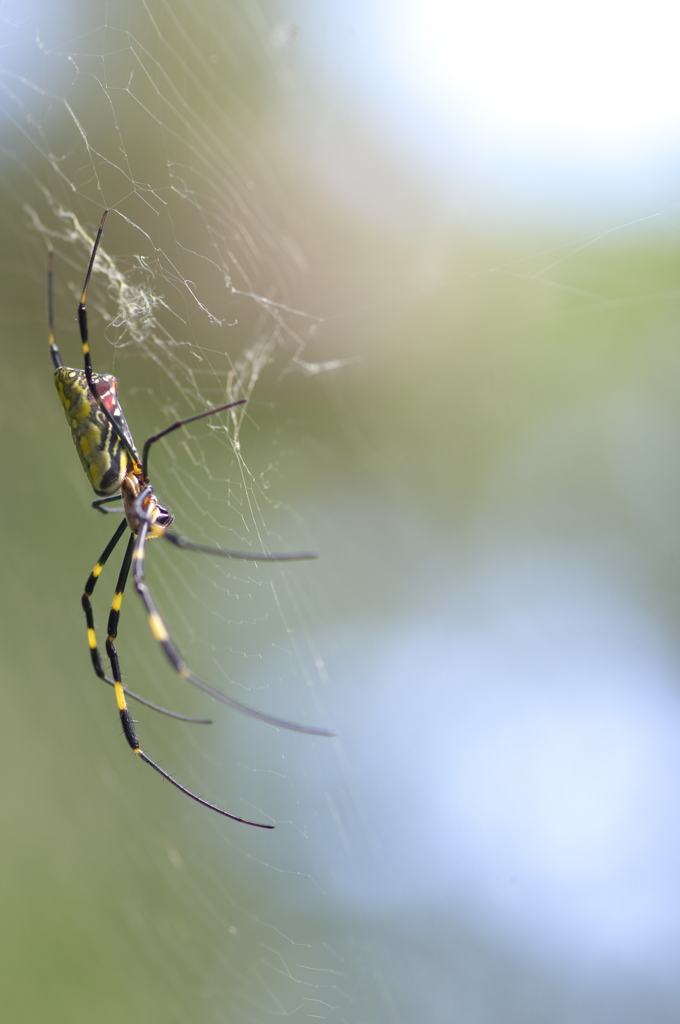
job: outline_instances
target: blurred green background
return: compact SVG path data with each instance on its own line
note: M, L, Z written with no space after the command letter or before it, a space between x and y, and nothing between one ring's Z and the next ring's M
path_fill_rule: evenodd
M556 184L538 159L521 195L498 167L474 180L466 131L453 118L433 129L457 151L459 173L409 131L415 115L393 85L394 110L374 103L368 68L389 95L379 7L224 4L93 2L56 10L39 5L3 7L2 268L3 589L1 618L3 675L2 1006L12 1021L262 1022L277 1018L362 1022L677 1021L680 873L678 586L678 211L672 189L643 196L612 180L611 193ZM148 554L150 583L184 655L209 682L266 711L337 729L334 741L276 732L187 692L156 650L134 592L125 599L119 646L129 687L182 712L215 717L209 730L135 711L144 748L188 786L234 812L278 825L271 834L225 822L183 799L127 754L112 698L91 674L79 599L84 581L115 525L96 515L54 391L46 342L45 243L55 246L58 341L66 364L81 364L75 314L91 239L105 204L112 209L89 301L95 369L115 373L137 444L174 418L219 402L235 380L250 399L237 441L204 422L154 452L153 480L184 533L206 544L319 552L318 562L264 567L202 559L154 544ZM112 568L96 593L100 632L116 576Z

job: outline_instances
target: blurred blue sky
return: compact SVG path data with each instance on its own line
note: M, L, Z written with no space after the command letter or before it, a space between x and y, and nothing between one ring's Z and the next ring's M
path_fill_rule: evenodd
M549 962L553 971L605 977L629 971L672 984L677 970L680 839L680 704L675 657L662 632L619 592L592 560L575 558L572 552L530 548L477 565L473 573L430 593L408 620L366 633L361 671L362 698L352 708L352 720L342 721L342 702L334 718L353 778L362 779L356 798L359 817L367 823L366 847L354 846L350 860L334 840L313 858L317 875L342 904L378 914L432 906L456 921L469 919L527 955ZM319 801L344 788L348 780L319 775ZM337 673L349 679L356 670L341 664Z

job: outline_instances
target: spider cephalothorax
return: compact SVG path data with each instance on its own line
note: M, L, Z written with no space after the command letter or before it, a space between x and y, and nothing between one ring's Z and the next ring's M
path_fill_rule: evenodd
M148 482L145 483L141 474L130 470L121 481L120 490L123 501L123 510L129 527L132 533L138 535L141 521L148 523L148 534L149 538L162 536L165 532L174 522L174 515L161 505Z

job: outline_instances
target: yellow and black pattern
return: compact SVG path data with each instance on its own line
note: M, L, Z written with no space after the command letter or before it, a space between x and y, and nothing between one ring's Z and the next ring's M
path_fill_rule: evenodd
M105 497L118 494L127 472L134 464L130 457L130 451L135 456L135 463L139 465L139 459L126 422L117 399L117 382L112 375L91 374L100 401L95 400L89 389L87 378L84 371L61 366L55 370L55 384L71 430L74 443L84 469L96 494ZM100 403L108 410L113 422L102 411Z
M78 309L78 321L85 369L81 370L64 367L55 341L53 303L53 253L48 254L48 339L54 370L55 382L83 468L98 499L92 505L103 513L123 513L124 517L90 574L82 596L91 661L97 677L114 688L123 733L132 751L175 787L201 805L239 822L267 829L274 826L241 818L199 797L178 782L142 750L127 702L127 696L168 716L195 723L210 724L210 720L190 718L157 706L127 689L123 683L116 643L123 598L131 567L134 586L144 604L150 629L172 667L180 676L224 704L257 719L282 728L316 735L333 736L329 730L303 725L263 713L226 695L192 673L173 642L143 576L147 541L160 536L183 549L250 561L282 561L315 558L309 553L254 554L198 545L170 530L174 517L156 498L148 476L149 455L152 445L172 432L198 420L242 406L243 398L177 421L146 440L140 458L118 400L116 378L93 372L89 345L86 303L88 286L108 210L104 211L93 246ZM127 533L128 541L109 614L106 647L112 678L107 677L97 641L91 596L111 554ZM108 508L110 501L121 499L122 507Z
M114 687L115 681L106 676L97 642L91 598L98 580L109 557L122 537L128 530L128 523L123 520L94 567L88 579L81 599L86 621L88 642L94 670L99 679ZM152 709L179 720L202 724L213 724L211 719L186 716L159 706L125 688L127 696ZM109 622L109 639L112 643L116 638L122 600L122 595L127 577L127 573L121 587L121 579L116 590L121 592L121 597L113 602Z

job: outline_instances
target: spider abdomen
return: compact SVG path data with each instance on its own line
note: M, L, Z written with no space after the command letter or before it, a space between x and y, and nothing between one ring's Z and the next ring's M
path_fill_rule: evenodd
M74 443L82 464L95 493L100 497L113 496L120 488L122 482L131 466L130 454L90 391L85 371L60 366L55 373L55 384L71 430ZM128 426L120 408L117 396L117 381L112 375L93 373L92 377L94 385L101 399L133 453L137 454Z

